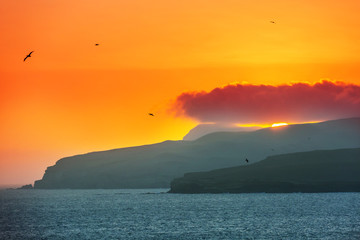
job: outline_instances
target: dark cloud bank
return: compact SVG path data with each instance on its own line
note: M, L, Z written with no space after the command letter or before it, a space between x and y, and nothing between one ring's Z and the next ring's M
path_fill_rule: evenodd
M302 122L335 119L360 116L360 85L350 84L338 81L324 81L326 80L314 84L302 83L297 83L290 85L259 85L243 84L231 85L221 88L216 88L209 92L186 92L178 96L174 107L177 113L194 118L202 122L243 123L241 124L256 123L289 122Z

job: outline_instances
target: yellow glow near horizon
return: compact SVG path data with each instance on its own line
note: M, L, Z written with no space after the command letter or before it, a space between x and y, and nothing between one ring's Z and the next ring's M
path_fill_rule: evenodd
M285 126L289 125L286 123L274 123L274 125L273 123L271 127L276 127Z
M266 128L271 127L271 124L235 124L235 126L239 127L243 127L256 128Z

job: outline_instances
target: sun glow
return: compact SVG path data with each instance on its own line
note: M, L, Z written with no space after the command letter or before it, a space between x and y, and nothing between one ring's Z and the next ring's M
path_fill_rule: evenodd
M274 123L274 125L273 123L271 127L276 127L289 125L286 123Z

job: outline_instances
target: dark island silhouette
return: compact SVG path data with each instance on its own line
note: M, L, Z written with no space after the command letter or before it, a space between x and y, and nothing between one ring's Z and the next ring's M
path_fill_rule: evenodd
M172 180L170 193L255 193L259 192L276 193L305 192L360 192L360 147L355 149L321 150L306 152L271 156L260 162L249 165L216 170L207 172L185 174L184 177Z
M271 155L283 154L316 150L328 150L346 148L360 148L360 118L351 118L310 124L301 124L262 129L250 132L222 132L212 133L193 141L170 141L149 145L117 149L74 156L61 159L53 166L48 167L42 179L35 182L34 189L84 189L147 188L169 188L173 179L182 177L185 173L206 171L243 165L251 165ZM249 163L243 160L249 158Z

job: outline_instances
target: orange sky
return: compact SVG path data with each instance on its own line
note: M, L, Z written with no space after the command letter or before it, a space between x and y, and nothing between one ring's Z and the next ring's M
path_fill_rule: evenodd
M55 163L59 158L85 152L152 143L170 139L180 139L198 123L193 120L176 117L168 111L170 105L182 92L209 90L231 83L244 81L254 84L278 84L299 81L315 82L321 79L340 80L349 83L360 84L360 30L360 1L261 0L257 1L178 0L106 0L102 1L86 0L77 1L63 0L0 0L0 150L0 184L25 184L41 178L46 167ZM23 59L29 51L34 51L31 58L23 63ZM155 117L148 117L147 112L153 112Z

